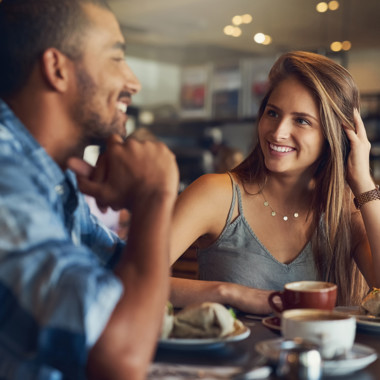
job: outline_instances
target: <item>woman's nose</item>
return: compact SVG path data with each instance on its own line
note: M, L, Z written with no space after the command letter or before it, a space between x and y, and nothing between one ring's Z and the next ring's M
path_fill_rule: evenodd
M290 121L286 119L280 119L276 124L272 132L273 136L278 140L282 140L287 138L290 136L291 132L291 126L292 128Z

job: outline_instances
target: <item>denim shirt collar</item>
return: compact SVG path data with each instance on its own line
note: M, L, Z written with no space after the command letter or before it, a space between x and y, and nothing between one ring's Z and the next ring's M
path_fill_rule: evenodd
M75 189L77 186L75 175L69 170L63 171L58 165L34 137L18 118L7 104L0 98L0 120L2 120L8 130L17 138L17 142L21 144L23 149L23 152L29 155L32 160L40 167L41 171L47 176L47 179L57 190L67 179Z

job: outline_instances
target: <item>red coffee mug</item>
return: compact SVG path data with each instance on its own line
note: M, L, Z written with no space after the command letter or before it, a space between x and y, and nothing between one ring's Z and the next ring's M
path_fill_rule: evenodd
M268 301L272 309L277 313L281 313L285 310L292 309L300 309L305 308L329 310L333 310L336 304L337 292L337 288L336 284L320 281L299 281L285 284L283 291L276 291L271 293L268 298ZM282 309L273 301L277 298L280 299L282 304Z

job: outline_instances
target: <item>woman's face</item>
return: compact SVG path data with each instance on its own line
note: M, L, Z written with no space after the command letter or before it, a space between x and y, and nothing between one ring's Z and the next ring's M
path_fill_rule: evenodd
M293 76L281 81L273 91L270 96L263 114L260 120L258 129L260 145L263 152L266 168L273 173L292 174L298 175L307 174L312 175L313 165L319 158L323 149L324 141L319 113L319 109L318 104L309 89Z

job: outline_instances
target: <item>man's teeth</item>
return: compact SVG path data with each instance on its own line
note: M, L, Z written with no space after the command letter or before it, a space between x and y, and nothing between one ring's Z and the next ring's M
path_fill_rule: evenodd
M284 153L285 152L289 152L293 150L292 148L286 147L277 146L272 144L270 144L270 148L275 151Z
M120 102L117 103L117 107L121 112L125 113L127 112L127 108L128 108L127 104Z

